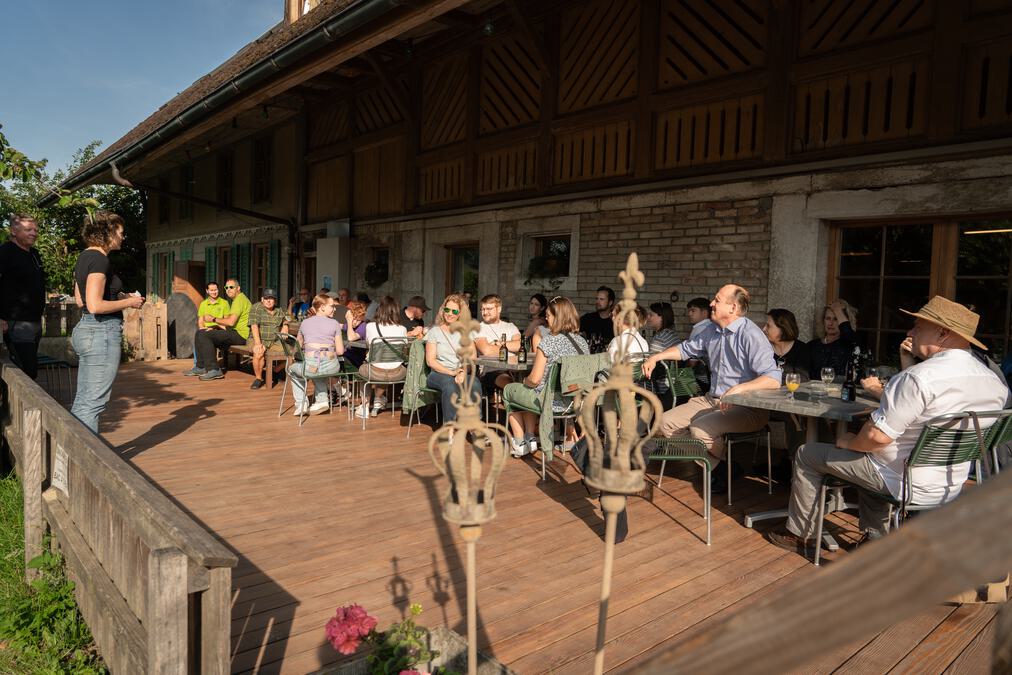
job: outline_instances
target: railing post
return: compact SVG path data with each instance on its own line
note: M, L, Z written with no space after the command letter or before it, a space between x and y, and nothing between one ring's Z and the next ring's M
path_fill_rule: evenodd
M187 556L175 547L151 550L148 560L147 618L146 622L148 663L146 672L161 675L186 675L188 660L188 638L187 621L188 617Z
M26 578L29 582L38 576L38 571L27 567L28 563L42 552L42 543L44 531L44 524L42 504L43 460L43 438L41 418L41 409L28 409L23 412L22 437L22 471L24 523Z
M200 672L205 675L227 675L230 671L230 633L231 611L231 569L226 567L209 569L209 587L202 593L201 600Z

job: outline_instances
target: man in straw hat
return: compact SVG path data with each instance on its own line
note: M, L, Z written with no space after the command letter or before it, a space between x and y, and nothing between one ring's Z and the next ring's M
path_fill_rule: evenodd
M1010 393L1004 381L970 352L970 344L986 349L974 336L980 316L965 307L938 295L916 312L901 310L917 319L907 334L911 356L923 360L906 368L890 380L882 393L880 404L857 434L845 433L835 443L808 443L799 448L795 460L789 514L785 529L768 532L766 536L775 545L807 555L814 551L818 496L823 475L834 475L862 488L860 495L860 528L868 538L878 538L888 531L890 503L873 495L887 492L899 499L904 465L924 425L934 417L966 411L989 411L1003 408ZM968 475L970 462L955 467L919 467L911 471L912 502L925 505L945 503L957 496Z

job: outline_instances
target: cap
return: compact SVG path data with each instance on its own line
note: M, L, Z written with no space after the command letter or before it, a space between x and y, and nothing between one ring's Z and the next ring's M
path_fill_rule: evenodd
M408 302L408 307L416 307L421 309L424 311L429 311L430 309L426 304L425 299L421 296L416 295L411 298Z
M264 288L261 294L261 297L266 298L277 298L277 295L274 289L270 288Z

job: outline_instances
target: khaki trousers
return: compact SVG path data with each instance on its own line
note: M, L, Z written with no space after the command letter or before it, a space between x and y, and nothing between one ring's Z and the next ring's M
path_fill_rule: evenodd
M726 453L723 436L727 433L750 432L759 430L767 423L769 416L768 411L739 406L733 406L723 413L719 407L719 399L706 395L694 397L685 403L664 413L661 419L661 433L666 437L688 434L704 443L711 455L722 460Z

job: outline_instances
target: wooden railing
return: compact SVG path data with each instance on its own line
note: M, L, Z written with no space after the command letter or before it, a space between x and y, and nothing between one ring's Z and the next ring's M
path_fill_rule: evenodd
M114 673L225 673L229 671L231 569L238 562L235 556L39 387L6 361L0 361L4 391L0 428L13 452L23 487L26 562L41 552L47 528L63 556L82 613L106 662Z
M695 673L782 673L802 666L818 656L881 631L930 607L987 581L1004 577L1012 565L1012 471L1006 471L943 507L917 517L880 541L868 544L846 558L802 578L690 638L672 645L637 667L638 674ZM1012 601L1002 606L993 635L991 673L1012 673Z
M124 309L124 337L134 359L145 361L168 359L168 319L167 306L164 301L147 302L141 309ZM68 303L50 303L46 305L42 319L44 337L70 337L74 328L81 319L81 310L74 302Z

